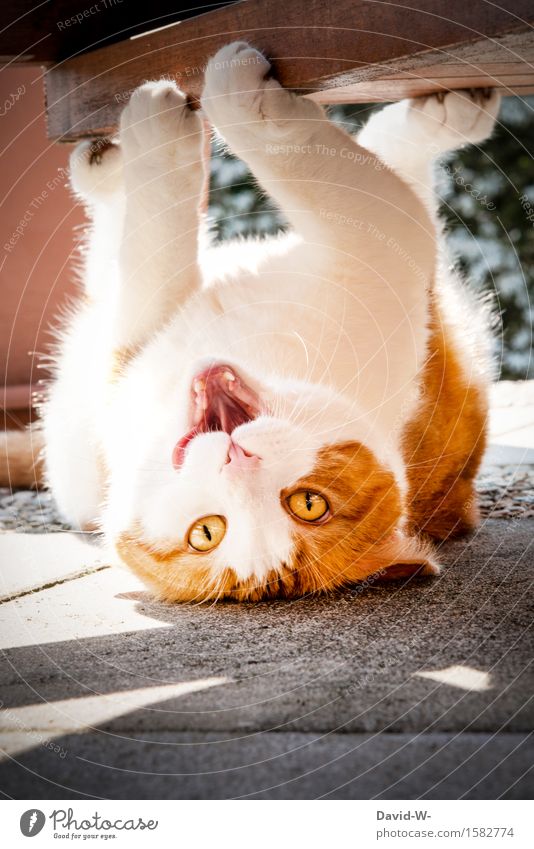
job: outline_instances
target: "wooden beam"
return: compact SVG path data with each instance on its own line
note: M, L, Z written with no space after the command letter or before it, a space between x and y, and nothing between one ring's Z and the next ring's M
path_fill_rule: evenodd
M174 0L150 0L149 4L127 0L40 0L5 0L0 9L0 62L51 65L105 45L121 41L139 33L198 15L202 10L215 9L236 0L192 0L191 8L183 8Z
M381 78L316 92L310 96L319 102L326 103L389 102L404 98L420 96L453 89L495 87L501 88L504 95L522 95L534 94L534 45L529 34L528 37L509 36L500 40L498 45L499 61L488 61L474 53L460 61L456 60L454 48L450 59L440 64L418 68L413 72L395 73ZM523 62L516 58L509 60L509 56L523 56Z
M532 25L534 21L533 0L508 0L506 9L482 0L407 0L407 6L380 0L338 0L331 4L322 0L247 0L164 29L79 56L48 70L45 74L49 137L68 142L84 136L110 134L116 127L118 116L131 91L144 80L169 76L195 98L200 94L205 64L218 48L235 39L247 39L272 58L276 75L286 87L310 94L326 102L383 99L397 99L413 92L420 94L440 89L502 85L509 92L531 90L534 84ZM486 64L500 67L497 76Z

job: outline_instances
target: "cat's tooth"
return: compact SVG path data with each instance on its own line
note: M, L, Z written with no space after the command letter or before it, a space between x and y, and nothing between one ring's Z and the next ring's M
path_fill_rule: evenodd
M249 389L249 388L242 384L239 388L239 401L249 408L255 409L258 405L258 399L255 393Z
M225 379L230 382L234 382L236 379L235 375L231 372L229 371L225 371L224 374Z
M197 395L201 394L205 389L206 384L204 380L200 379L195 379L193 386L194 390Z
M197 425L202 420L204 411L207 409L207 401L206 394L203 390L199 393L195 395L195 408L194 412L195 422Z

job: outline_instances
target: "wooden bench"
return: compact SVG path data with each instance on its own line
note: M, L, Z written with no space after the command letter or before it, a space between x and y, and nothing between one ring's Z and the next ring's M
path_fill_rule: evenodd
M534 3L530 0L507 0L505 8L483 0L408 0L404 3L375 0L255 0L226 4L191 18L192 12L180 13L170 0L154 0L141 8L124 0L62 0L40 4L33 12L27 0L15 0L9 4L10 19L0 35L0 51L5 61L30 62L44 67L49 138L69 142L85 136L108 135L116 127L118 116L132 89L145 80L170 76L195 99L201 91L205 62L222 45L236 39L248 40L267 53L282 84L327 103L396 100L405 97L452 89L499 86L506 95L534 93Z

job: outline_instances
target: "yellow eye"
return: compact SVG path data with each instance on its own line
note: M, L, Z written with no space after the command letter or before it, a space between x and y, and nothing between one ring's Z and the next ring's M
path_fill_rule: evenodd
M226 523L224 517L217 515L202 517L191 526L188 536L188 542L191 547L197 551L204 552L214 549L221 542L225 535L226 531Z
M329 510L329 506L325 498L319 494L312 491L302 490L294 493L287 499L287 503L292 513L300 519L309 522L315 522L327 515Z

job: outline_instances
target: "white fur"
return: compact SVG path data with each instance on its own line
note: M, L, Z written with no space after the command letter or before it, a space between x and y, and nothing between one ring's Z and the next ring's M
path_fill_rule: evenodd
M214 512L226 515L228 530L212 561L216 569L231 565L240 577L262 576L289 556L293 524L280 502L280 491L311 471L320 447L347 439L362 441L405 482L397 437L417 401L417 379L426 356L428 291L436 273L434 212L428 189L434 154L480 138L490 131L497 101L487 104L491 120L480 122L481 106L464 95L449 94L442 105L432 98L388 106L371 120L356 142L326 120L320 107L281 89L276 81L264 79L269 64L257 51L239 42L222 49L207 69L203 106L206 116L234 151L246 161L295 227L293 235L203 249L204 234L197 226L197 209L202 189L201 120L171 82L150 83L136 90L122 116L120 136L122 167L117 166L118 147L113 147L113 179L95 179L92 172L106 167L106 152L93 164L83 150L73 156L73 185L91 205L94 218L86 275L91 304L81 308L66 331L45 416L48 478L62 512L77 525L100 519L111 539L137 523L146 541L162 549L182 539L195 518ZM233 364L273 412L241 427L233 435L243 448L262 457L261 469L253 475L223 466L230 438L224 433L201 434L190 445L181 471L171 466L172 449L187 427L190 380L203 363L218 361ZM111 352L128 345L139 352L116 385L109 382Z

